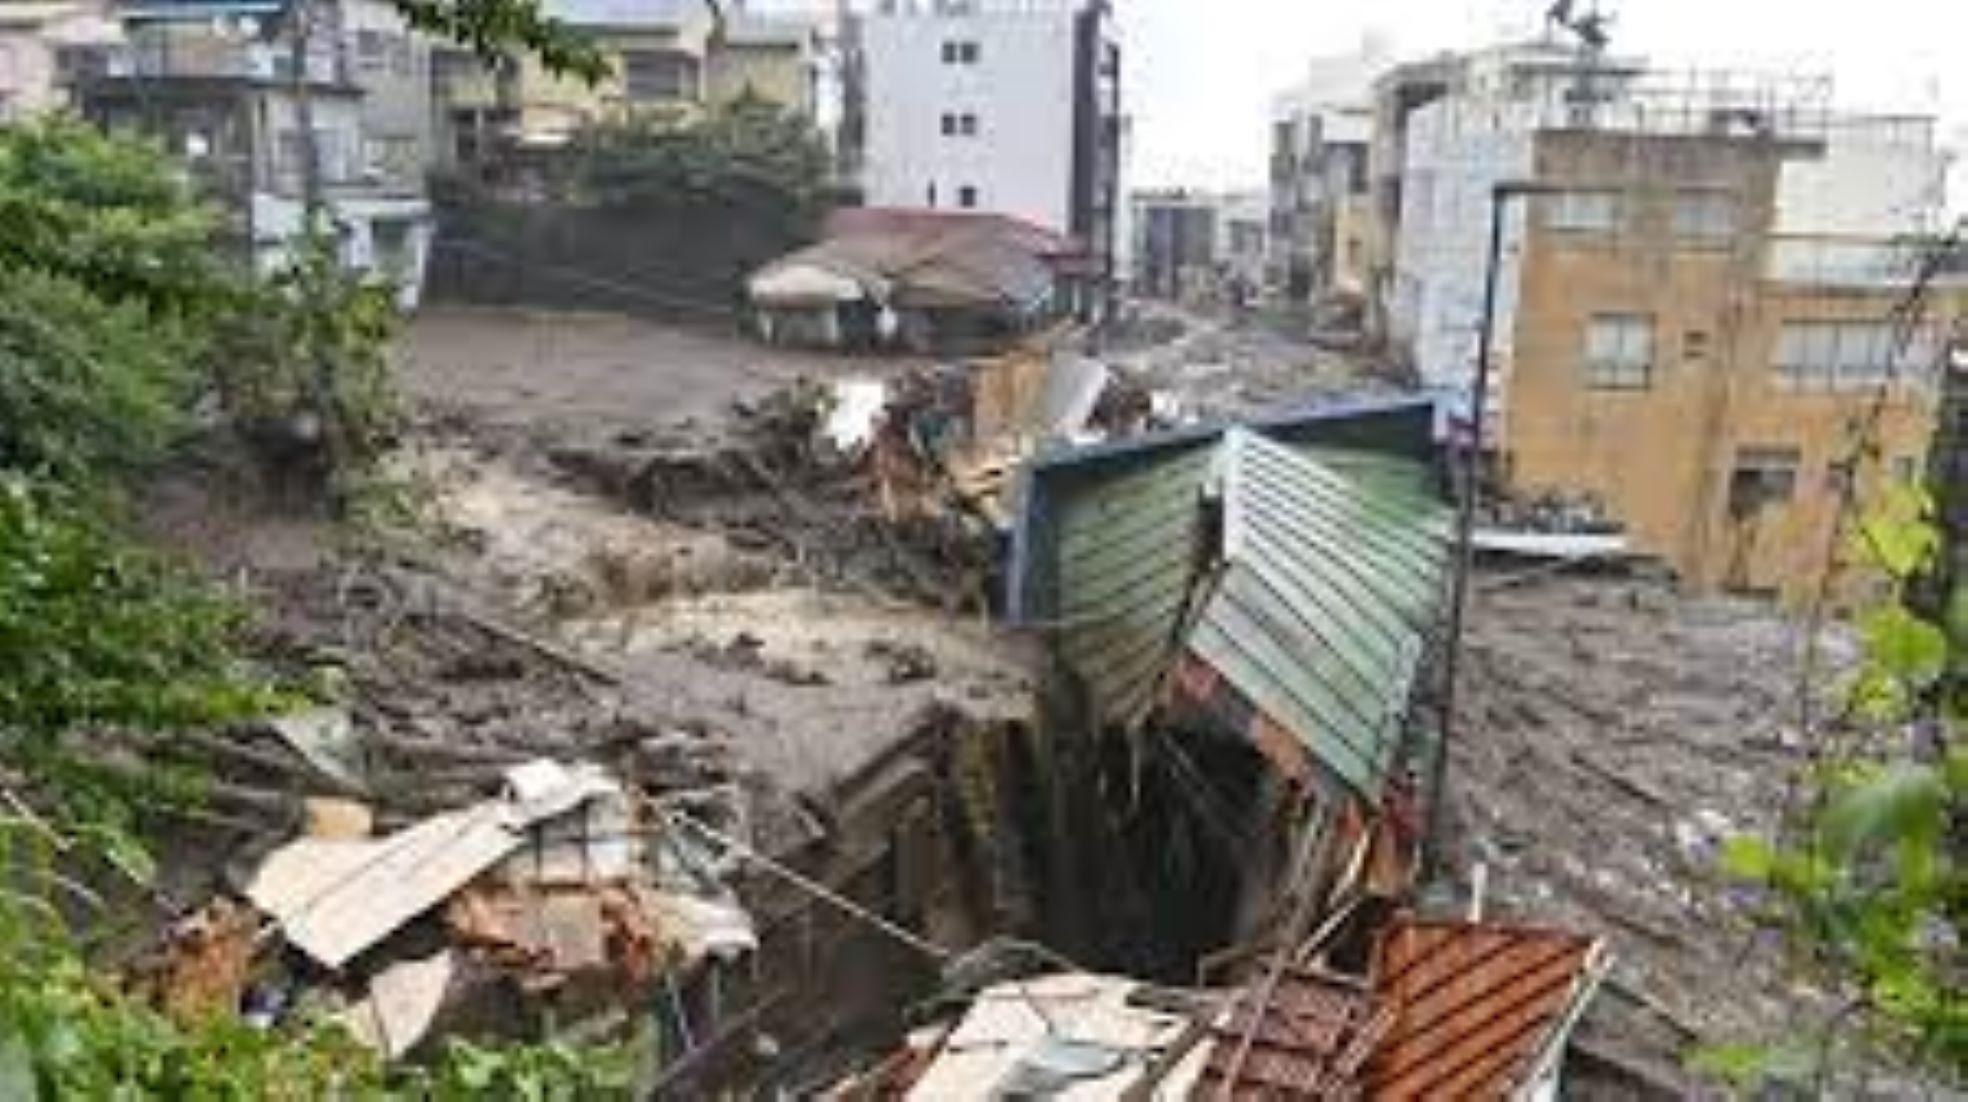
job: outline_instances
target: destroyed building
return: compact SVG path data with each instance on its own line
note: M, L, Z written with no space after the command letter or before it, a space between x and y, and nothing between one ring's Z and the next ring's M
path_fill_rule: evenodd
M747 279L746 290L755 330L768 343L856 349L901 348L919 352L975 352L998 348L1058 318L1086 270L1081 249L1073 240L1008 215L857 208L835 212L822 240L766 264Z

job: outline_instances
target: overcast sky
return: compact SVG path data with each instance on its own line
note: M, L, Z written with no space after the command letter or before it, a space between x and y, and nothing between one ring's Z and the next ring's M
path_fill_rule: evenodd
M1127 49L1128 110L1134 120L1131 183L1144 185L1259 186L1265 181L1266 127L1272 97L1296 80L1309 56L1347 52L1369 33L1383 33L1401 56L1525 36L1537 29L1548 0L1115 0ZM1614 51L1681 66L1736 67L1832 74L1838 104L1899 113L1938 112L1949 146L1968 144L1968 0L1600 0L1614 16ZM1968 173L1956 168L1953 192L1957 211L1968 194Z

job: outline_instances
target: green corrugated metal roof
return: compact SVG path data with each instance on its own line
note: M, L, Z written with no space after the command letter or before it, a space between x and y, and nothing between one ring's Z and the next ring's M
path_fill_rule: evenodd
M1211 445L1153 457L1142 465L1078 489L1058 505L1057 518L1058 640L1060 657L1085 681L1094 714L1104 722L1131 725L1145 714L1163 674L1185 646L1366 799L1377 800L1392 759L1429 628L1438 613L1449 556L1449 509L1431 489L1424 465L1387 455L1278 443L1252 431L1232 428ZM1221 502L1220 525L1211 521L1210 501Z
M1399 743L1403 716L1443 594L1443 580L1450 561L1450 508L1426 493L1423 472L1402 473L1392 460L1373 459L1371 469L1323 456L1316 458L1244 430L1232 430L1223 438L1224 569L1188 638L1188 648L1365 798L1376 802Z
M1199 523L1201 494L1213 465L1214 449L1201 448L1171 455L1090 488L1061 512L1058 542L1060 655L1086 683L1094 714L1111 723L1131 723L1145 710L1160 674L1175 651L1177 623L1188 598L1203 534Z

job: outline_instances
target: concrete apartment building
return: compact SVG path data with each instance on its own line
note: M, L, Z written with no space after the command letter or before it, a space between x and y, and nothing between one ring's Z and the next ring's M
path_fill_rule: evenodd
M1916 472L1932 425L1933 377L1949 322L1962 306L1958 285L1944 279L1935 294L1936 318L1903 333L1890 319L1913 276L1920 239L1939 231L1946 157L1936 146L1932 119L1847 117L1832 110L1825 81L1654 73L1642 66L1534 42L1391 76L1382 88L1400 118L1400 161L1376 183L1399 204L1391 276L1383 281L1390 334L1424 383L1467 395L1475 370L1493 188L1506 182L1536 189L1506 203L1506 238L1499 266L1492 397L1485 415L1498 474L1517 495L1588 495L1626 526L1637 547L1662 556L1694 585L1798 597L1813 589L1825 560L1853 424L1879 401L1880 460L1859 473L1865 487Z
M1174 300L1220 298L1239 293L1249 299L1264 283L1269 252L1269 215L1267 195L1253 191L1216 192L1184 188L1140 189L1129 194L1129 224L1132 240L1129 254L1128 281L1136 296Z
M749 14L739 5L716 6L703 0L548 0L545 11L592 39L611 65L610 76L595 84L550 72L533 57L522 58L505 70L490 70L467 52L447 47L438 56L435 84L447 162L469 162L510 149L552 149L564 146L585 126L644 115L682 116L749 95L812 116L818 109L820 26L810 19Z
M72 106L69 93L77 67L95 52L121 40L121 26L107 17L104 5L94 0L31 0L0 3L0 125Z
M1013 216L1082 242L1095 269L1111 279L1119 215L1122 128L1120 49L1107 0L884 0L855 20L848 114L861 190L869 206L986 211Z
M122 43L101 50L73 81L74 102L84 115L106 128L148 135L185 160L196 180L225 208L241 258L267 271L285 262L304 223L302 160L307 148L299 124L302 83L311 112L316 164L330 221L340 236L343 261L352 268L383 273L397 282L406 309L417 303L431 232L431 218L414 118L400 131L397 112L428 117L428 95L416 96L415 64L386 49L379 54L384 75L402 68L409 106L381 99L372 108L362 81L379 77L351 62L359 39L350 35L350 13L369 0L344 5L316 0L311 7L314 31L297 81L284 4L274 0L180 3L175 1L117 5L109 14L122 25Z
M1304 80L1274 100L1270 136L1270 259L1267 273L1269 283L1295 302L1323 293L1364 294L1368 238L1373 229L1367 183L1367 156L1373 132L1372 87L1377 77L1394 63L1384 44L1370 38L1355 52L1313 59Z

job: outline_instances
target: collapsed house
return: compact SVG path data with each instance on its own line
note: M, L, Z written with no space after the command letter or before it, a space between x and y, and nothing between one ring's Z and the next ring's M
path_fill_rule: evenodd
M1176 937L1189 959L1243 939L1283 895L1316 891L1356 857L1383 894L1404 886L1415 863L1421 796L1415 781L1435 743L1422 708L1431 650L1440 637L1450 566L1450 512L1438 479L1434 403L1408 399L1323 408L1227 428L1199 428L1044 456L1029 466L1009 570L1011 615L1047 635L1061 671L1054 695L1058 753L1094 775L1120 767L1149 781L1121 850L1148 857L1172 844L1198 847L1194 872L1160 888L1197 901L1211 917ZM1163 823L1190 824L1179 838L1152 833ZM1077 823L1064 833L1082 837L1101 828Z
M1099 925L1072 948L1158 982L1069 970L985 988L960 1018L915 1032L901 1049L840 1085L841 1097L1221 1097L1552 1098L1570 1030L1607 968L1599 940L1531 926L1418 916L1413 910L1431 757L1441 749L1432 675L1445 635L1453 533L1433 401L1424 398L1354 404L1046 454L1030 461L1022 481L1009 570L1011 614L1047 639L1058 667L1046 704L1054 814L1053 913ZM1114 943L1115 927L1149 930L1145 952Z
M1074 1099L1353 1098L1384 1100L1556 1098L1564 1048L1579 1015L1607 971L1605 947L1597 939L1527 926L1469 921L1426 921L1400 916L1384 926L1368 976L1348 976L1306 960L1292 961L1240 987L1212 990L1172 989L1118 976L1071 971L999 983L979 993L960 1019L922 1028L886 1059L837 1085L832 1097L920 1099L1042 1097Z
M823 240L768 263L750 276L745 287L757 334L768 343L837 348L897 347L919 351L969 349L999 345L1055 319L1070 300L1082 266L1079 246L1070 239L1004 214L856 208L839 211L829 220Z

